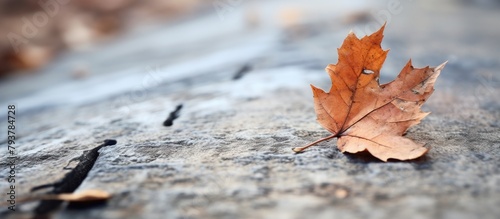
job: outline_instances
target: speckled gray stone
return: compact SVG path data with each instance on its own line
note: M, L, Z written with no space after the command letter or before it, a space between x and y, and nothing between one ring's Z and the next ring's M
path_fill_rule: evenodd
M292 29L283 29L278 32L263 29L232 34L209 45L207 50L222 51L211 53L200 52L190 56L189 65L171 63L147 74L139 74L131 92L124 90L112 92L114 84L108 81L108 98L82 100L84 104L64 99L45 105L35 105L27 111L20 104L19 127L18 194L28 194L31 187L60 179L66 172L62 169L69 160L96 146L104 139L116 139L119 144L101 149L98 161L78 190L101 189L113 194L107 205L83 210L62 209L54 213L55 218L331 218L500 218L500 111L499 44L491 44L489 37L482 41L481 31L488 32L497 42L500 32L492 26L487 30L453 22L453 32L442 28L434 22L452 19L454 13L463 12L477 23L491 21L490 17L498 17L497 12L484 12L484 17L474 16L480 12L453 5L446 11L438 13L427 3L415 4L416 9L394 17L387 27L383 47L392 49L382 71L382 80L391 80L411 57L416 68L425 64L436 65L449 60L436 85L436 90L423 109L432 112L422 123L409 131L407 136L432 148L426 156L412 161L383 163L367 154L342 154L336 148L336 141L323 142L301 154L294 154L290 149L329 135L316 121L309 83L328 89L330 81L323 67L336 61L336 50L349 30L348 23L333 28L317 28L332 23L322 20ZM8 214L8 218L28 218L36 203L18 206L20 213ZM178 117L169 128L161 125L177 104L183 104ZM239 79L233 80L234 75L245 63L253 67ZM213 65L211 55L219 55L228 59ZM460 25L476 29L475 33L463 31ZM419 15L418 25L411 27L415 13ZM231 54L246 54L232 59ZM4 167L0 172L4 176L8 172ZM2 157L1 167L7 165ZM2 191L7 184L1 181ZM329 55L318 55L317 50Z

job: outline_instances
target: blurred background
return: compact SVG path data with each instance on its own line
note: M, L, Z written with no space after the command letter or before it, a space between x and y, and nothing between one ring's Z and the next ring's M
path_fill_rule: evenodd
M215 0L211 1L191 0L148 1L122 0L99 1L95 0L5 0L0 3L0 103L15 102L22 105L24 109L83 102L103 98L129 90L137 89L138 83L148 72L157 71L159 76L166 80L170 77L177 78L186 72L201 71L209 72L232 68L249 63L254 67L262 68L301 64L318 69L336 61L336 49L350 29L360 36L371 33L387 22L385 46L395 52L390 53L385 73L395 74L410 56L417 65L437 65L446 60L450 60L450 67L465 73L452 75L450 80L458 82L463 79L495 77L491 70L498 68L500 55L499 0L426 1L396 0L388 1L362 1L336 2L316 0L312 1ZM97 92L88 92L94 86Z
M19 1L13 0L9 0L0 2L1 22L1 33L4 38L1 45L1 65L0 72L3 77L15 74L27 74L36 73L33 71L27 72L27 70L38 70L51 62L63 52L89 50L97 44L110 42L131 31L141 26L157 23L162 23L166 24L198 12L204 7L201 1L194 0L178 1L141 1L125 0L97 1L75 0L65 1L23 0ZM19 39L19 48L16 47Z

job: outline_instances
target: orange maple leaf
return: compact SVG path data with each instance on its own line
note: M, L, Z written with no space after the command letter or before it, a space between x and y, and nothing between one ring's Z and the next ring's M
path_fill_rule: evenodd
M386 58L388 50L382 50L381 43L383 36L384 25L376 32L359 40L353 32L347 36L338 52L339 57L336 65L330 64L325 68L333 82L329 93L311 85L314 96L315 108L318 122L326 129L333 134L303 147L293 148L294 152L299 152L322 141L338 137L337 146L342 152L356 153L366 150L379 159L386 161L391 158L401 160L413 159L421 156L429 150L425 146L402 136L408 128L419 123L428 113L421 112L420 108L433 92L435 82L446 62L436 67L414 68L410 60L400 73L396 79L389 83L380 85L379 80L380 70Z

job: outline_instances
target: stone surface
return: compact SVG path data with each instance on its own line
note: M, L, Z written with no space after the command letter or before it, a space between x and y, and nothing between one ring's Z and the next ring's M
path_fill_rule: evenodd
M366 154L342 154L336 148L335 140L324 142L300 154L294 154L290 149L329 135L316 123L309 83L328 89L330 81L323 69L327 64L336 62L336 50L350 29L361 30L371 23L346 23L348 15L327 15L295 27L290 27L262 22L257 28L248 30L233 20L221 20L214 14L187 22L171 29L159 31L155 35L130 38L101 49L102 53L74 54L51 67L54 71L70 68L73 61L88 56L89 66L97 72L106 72L81 81L68 81L30 95L13 94L2 99L2 106L17 102L19 133L17 191L19 195L29 194L30 187L56 181L64 176L67 162L99 144L105 139L116 139L119 144L103 148L94 167L78 189L102 189L114 195L105 206L81 210L62 209L54 214L56 218L361 218L498 218L500 214L500 106L499 43L500 31L494 28L498 19L498 9L467 8L456 3L444 2L437 6L425 1L421 3L403 2L403 12L393 16L386 29L383 48L392 48L382 71L382 81L390 81L411 57L415 66L434 65L450 60L436 84L436 91L423 109L432 112L422 123L408 131L408 137L427 144L431 149L425 157L406 162L381 162ZM117 48L138 48L147 41L159 42L166 37L163 47L151 43L143 46L161 54L151 59L168 61L150 62L144 57L137 57L138 61L125 62L139 55L133 52L124 54L125 61L109 58L111 67L98 62L99 57L116 55ZM35 204L18 205L18 214L7 214L3 208L1 214L10 218L28 218ZM204 35L187 39L200 24L214 26L218 22L224 23L218 31L210 30ZM165 127L161 124L178 104L184 104L172 126ZM252 68L235 81L234 76L246 64ZM16 81L2 89L19 87L27 81ZM1 192L5 191L8 183L1 181ZM9 173L4 167L0 172L5 177ZM1 166L7 166L3 152ZM157 66L148 71L143 71L148 66ZM375 7L385 11L384 4Z

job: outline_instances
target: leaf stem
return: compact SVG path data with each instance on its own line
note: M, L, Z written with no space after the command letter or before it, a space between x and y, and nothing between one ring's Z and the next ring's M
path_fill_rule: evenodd
M292 148L293 151L297 153L301 152L306 149L319 143L323 141L325 141L331 139L335 137L338 137L334 134L333 134L329 136L318 140L311 143L307 145L302 147L298 147Z

